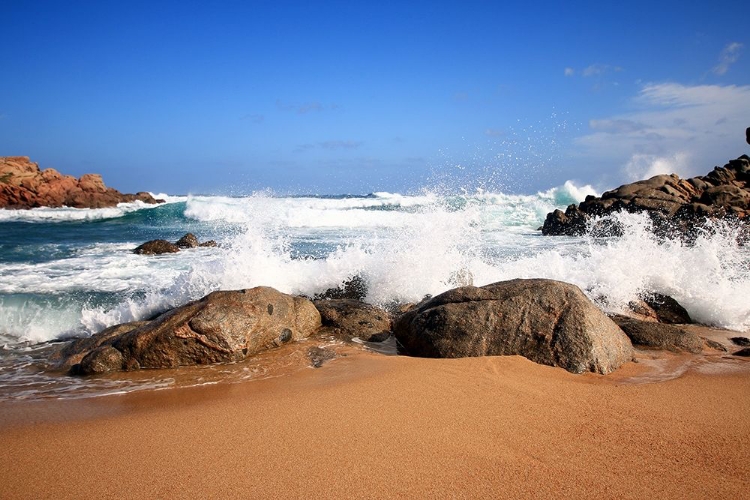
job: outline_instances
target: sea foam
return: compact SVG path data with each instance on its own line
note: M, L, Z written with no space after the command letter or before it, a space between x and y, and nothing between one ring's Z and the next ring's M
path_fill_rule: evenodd
M0 265L0 273L7 278L0 283L0 332L11 338L35 341L49 340L64 335L89 335L115 323L143 319L216 290L271 286L287 293L313 295L357 275L368 284L367 301L380 305L418 301L469 281L477 286L513 278L551 278L576 284L603 309L612 312L622 311L629 302L648 292L667 293L683 304L697 321L743 331L750 328L750 313L745 299L750 293L750 256L738 242L736 228L721 223L689 245L678 240L663 240L654 236L646 215L617 214L625 232L619 238L543 237L537 229L549 211L583 199L594 190L570 184L532 195L480 192L456 195L425 192L412 196L381 192L365 197L273 197L264 192L244 198L188 196L175 209L151 213L172 219L157 224L176 231L197 224L214 232L219 248L192 249L168 256L149 257L132 254L135 241L106 244L92 242L73 256L39 262L11 262Z

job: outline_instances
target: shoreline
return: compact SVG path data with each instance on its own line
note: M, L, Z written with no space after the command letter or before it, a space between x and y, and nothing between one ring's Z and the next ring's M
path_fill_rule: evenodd
M5 443L0 458L0 481L7 496L15 498L132 497L183 498L205 496L229 498L352 497L527 498L578 497L659 498L690 497L741 498L750 483L745 471L750 455L750 362L735 360L739 370L707 370L687 359L688 368L676 377L655 383L633 383L654 368L647 363L629 363L611 375L573 374L516 356L450 359L427 359L359 352L340 357L318 369L298 370L284 376L238 383L144 391L95 398L0 403L0 440ZM665 366L684 366L685 356L647 351L645 358L665 360Z

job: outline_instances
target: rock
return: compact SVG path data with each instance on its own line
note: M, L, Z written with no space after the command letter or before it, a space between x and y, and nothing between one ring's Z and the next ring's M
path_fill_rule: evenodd
M98 208L113 207L120 203L138 200L150 204L163 203L165 200L156 200L149 193L141 192L137 194L123 194L112 188L107 188L99 174L85 174L79 180L67 175L63 175L53 169L40 170L39 166L27 157L0 157L0 208L19 209L26 209L38 207L59 207L66 206L78 208Z
M703 340L696 334L672 325L645 321L619 315L615 315L611 318L625 333L634 345L669 350L675 352L685 351L697 354L702 352Z
M468 286L450 290L420 304L397 319L394 325L394 334L409 354L427 357L460 357L494 355L521 355L538 363L561 367L575 373L589 371L606 374L632 359L632 346L626 335L584 295L578 287L562 282L540 279L522 280L518 279L479 287Z
M326 348L316 347L312 347L307 350L307 355L312 367L317 368L321 367L324 363L335 358L337 354L332 349Z
M746 130L746 141L749 145L750 143L750 128L749 126Z
M750 348L744 348L744 349L737 351L732 355L738 356L745 357L750 357Z
M707 347L711 348L712 349L724 352L728 351L726 347L722 344L721 343L711 339L708 339L704 337L702 337Z
M116 325L108 328L93 336L73 340L73 341L63 346L61 350L51 355L50 360L55 369L66 371L72 369L75 365L80 364L84 356L112 339L148 323L144 321L137 321Z
M384 333L386 339L390 334L392 323L390 315L384 310L357 300L349 299L331 299L329 300L315 300L314 304L321 316L322 324L330 334L340 339L347 340L357 337L365 341L372 341L372 337L382 338Z
M629 302L627 305L627 310L623 311L621 315L625 316L643 321L652 322L658 322L659 320L656 311L642 299L637 299Z
M191 233L187 233L174 244L162 239L152 240L141 245L134 250L134 254L157 255L167 253L175 253L183 249L202 247L218 247L217 243L213 240L209 240L201 244L197 237Z
M644 302L655 312L657 321L661 323L672 324L689 324L693 322L688 312L676 300L669 296L657 293L650 293L643 297Z
M175 245L180 248L195 248L200 246L198 239L195 235L191 233L187 233L176 242Z
M125 367L125 360L121 351L109 345L104 345L95 349L87 354L71 373L84 375L89 374L97 374L123 370Z
M310 300L284 294L266 286L246 290L214 292L201 299L170 311L136 328L124 327L119 331L109 329L85 342L74 343L63 349L61 366L70 366L77 359L81 360L72 373L85 375L123 369L158 368L237 361L267 349L308 337L320 327L320 315Z
M346 280L338 287L328 289L324 292L314 296L314 300L335 299L343 299L364 300L367 294L367 283L360 275L355 275Z
M596 236L616 236L621 232L616 223L606 221L591 224L592 220L623 211L648 213L651 217L656 232L661 235L691 235L709 218L723 218L730 217L743 221L750 221L750 157L743 155L721 167L717 167L707 175L684 180L675 175L661 175L621 186L605 193L600 197L589 196L578 205L569 205L565 212L556 210L548 214L542 229L543 235L582 235L590 231Z
M159 239L146 242L136 248L133 252L137 254L148 255L159 255L167 253L175 253L180 251L178 246L168 241Z
M749 339L745 337L733 337L729 340L736 345L746 347L746 346L750 346L750 339Z

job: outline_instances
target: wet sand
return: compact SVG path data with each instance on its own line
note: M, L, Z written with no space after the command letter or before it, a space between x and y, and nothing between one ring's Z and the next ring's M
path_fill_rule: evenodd
M641 354L641 363L630 363L611 375L572 375L561 369L537 365L520 357L495 357L449 360L419 359L360 352L285 376L249 382L143 392L68 401L7 402L0 404L0 496L4 498L639 498L747 498L750 483L750 362L715 356L711 363L675 355Z

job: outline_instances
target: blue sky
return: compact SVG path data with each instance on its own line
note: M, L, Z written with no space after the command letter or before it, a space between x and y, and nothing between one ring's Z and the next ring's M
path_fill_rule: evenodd
M280 193L366 193L376 191L407 191L434 186L528 192L550 188L570 179L602 189L667 170L693 176L750 151L743 134L750 121L750 31L738 28L750 17L748 2L537 2L514 5L497 2L43 2L5 0L0 6L3 29L0 53L0 155L27 155L40 164L77 176L89 172L102 173L107 184L123 191L241 194L268 188Z

